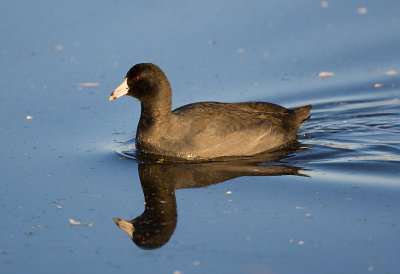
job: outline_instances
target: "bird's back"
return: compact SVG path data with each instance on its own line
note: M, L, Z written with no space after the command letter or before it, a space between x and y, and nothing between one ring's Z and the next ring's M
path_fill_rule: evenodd
M309 116L310 105L292 110L287 109L275 104L261 102L233 103L202 102L183 106L173 111L168 130L160 141L165 147L173 147L174 151L179 151L179 156L185 158L193 158L206 159L224 156L236 156L253 155L273 149L295 140L298 128Z

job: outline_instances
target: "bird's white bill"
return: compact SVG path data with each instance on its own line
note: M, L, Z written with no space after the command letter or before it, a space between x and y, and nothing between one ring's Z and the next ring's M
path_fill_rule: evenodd
M134 230L133 224L129 222L119 218L113 218L113 219L117 226L132 238L133 237L133 233L135 229Z
M118 98L122 96L127 94L129 90L129 87L127 83L127 78L125 78L125 79L112 93L109 98L109 100L113 100Z

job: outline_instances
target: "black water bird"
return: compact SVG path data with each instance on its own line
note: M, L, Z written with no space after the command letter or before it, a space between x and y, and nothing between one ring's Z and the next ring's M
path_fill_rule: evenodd
M141 114L136 134L136 147L145 154L155 155L170 158L199 161L214 159L223 157L246 156L255 155L284 147L294 142L300 125L308 119L311 105L304 106L293 109L288 109L275 104L264 102L221 103L215 102L202 102L186 105L171 111L172 105L172 90L167 77L159 67L150 63L142 63L134 66L129 70L123 83L110 95L109 100L113 100L122 96L127 95L137 98L141 103Z

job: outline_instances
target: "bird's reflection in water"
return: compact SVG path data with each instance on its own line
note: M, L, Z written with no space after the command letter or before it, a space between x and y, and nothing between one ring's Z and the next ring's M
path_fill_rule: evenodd
M299 172L303 168L282 164L277 162L288 156L284 156L294 151L288 151L284 154L280 154L240 159L233 161L204 162L200 163L155 163L143 162L138 165L140 179L145 199L145 210L141 215L132 220L128 221L114 217L114 221L118 227L128 234L136 245L144 249L156 249L168 242L175 229L177 222L177 208L175 194L176 189L205 187L231 179L243 176L272 176L289 175L306 176Z

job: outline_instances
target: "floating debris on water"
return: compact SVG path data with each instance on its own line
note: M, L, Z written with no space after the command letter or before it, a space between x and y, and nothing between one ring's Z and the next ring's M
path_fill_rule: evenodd
M306 243L304 241L300 241L299 240L298 245L304 245Z
M243 54L245 51L245 49L243 48L238 48L237 51L238 54Z
M35 118L33 116L29 115L27 115L26 118L28 120L32 120Z
M227 196L228 195L231 195L233 193L230 191L226 191Z
M318 76L320 78L326 78L333 77L335 74L332 72L325 72L323 71L319 73Z
M357 11L358 14L362 15L367 14L368 11L367 8L363 7L360 7Z
M379 88L383 86L383 84L379 83L375 83L374 86L375 88Z
M96 87L100 85L100 83L96 82L85 82L77 84L80 86L78 87Z
M390 76L394 76L398 74L398 72L394 70L390 70L382 73L385 75Z
M71 226L92 226L92 224L88 222L83 222L75 221L75 220L71 218L69 219L70 225Z

